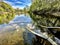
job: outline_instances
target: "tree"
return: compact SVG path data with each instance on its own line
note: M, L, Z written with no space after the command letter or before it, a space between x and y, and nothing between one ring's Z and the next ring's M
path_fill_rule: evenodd
M15 14L14 12L16 11L8 4L3 2L0 2L0 24L4 23L8 23L12 18L13 20L13 18Z
M32 18L36 26L37 27L40 28L41 32L45 32L48 33L48 35L50 35L54 37L56 36L58 38L60 39L59 34L60 33L60 28L50 28L50 27L60 27L60 0L34 0L30 8L30 17ZM53 32L56 31L56 33ZM49 27L48 29L47 27ZM48 36L49 38L50 36ZM54 39L54 38L51 38ZM59 31L58 31L59 30ZM59 33L58 33L59 32ZM58 35L58 36L57 35Z
M34 21L35 19L35 23L36 21L38 25L40 24L46 26L58 26L60 21L58 20L60 19L55 18L55 17L59 17L59 14L56 12L59 12L60 8L60 0L34 0L30 8L30 16L31 16ZM56 14L57 15L52 15L52 14ZM33 12L34 15L32 15ZM45 22L42 21L43 19L44 21ZM47 17L46 18L46 16L47 16ZM58 23L58 24L57 25L57 23ZM54 16L54 17L53 17L53 16Z

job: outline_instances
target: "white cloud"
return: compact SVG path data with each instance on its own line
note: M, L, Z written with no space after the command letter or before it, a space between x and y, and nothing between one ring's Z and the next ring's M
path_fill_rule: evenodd
M25 7L23 6L18 6L16 5L15 7L13 3L8 1L4 1L4 2L9 4L14 8L16 9L17 8L23 9ZM21 3L23 2L18 2L18 1L15 3Z
M13 5L13 3L8 1L4 1L4 2L9 4L12 5Z
M13 8L20 8L20 9L23 9L27 4L29 6L31 5L31 3L28 3L28 4L22 2L20 1L15 0L15 2L10 2L10 1L4 1L6 3L10 4ZM18 3L21 4L21 5L15 5L15 3ZM22 5L23 4L23 5Z
M11 6L16 9L16 8L23 9L25 7L23 6Z
M24 3L22 2L16 1L18 2L15 3Z
M28 6L31 6L31 3L28 3Z

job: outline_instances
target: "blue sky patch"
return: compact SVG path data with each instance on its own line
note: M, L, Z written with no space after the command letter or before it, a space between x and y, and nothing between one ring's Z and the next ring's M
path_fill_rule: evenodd
M23 9L26 5L30 6L31 4L31 0L5 0L3 1L9 4L13 7L15 8L19 8Z

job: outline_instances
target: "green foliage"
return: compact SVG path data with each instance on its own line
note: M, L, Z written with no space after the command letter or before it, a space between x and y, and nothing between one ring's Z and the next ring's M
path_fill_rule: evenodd
M23 10L18 8L16 8L15 11L16 14L19 15L23 13Z
M0 6L0 11L4 11L5 10L1 7Z
M59 9L60 7L60 0L34 0L32 4L30 9L33 11L33 10L37 10L48 9L54 9L52 8Z
M14 10L9 4L2 2L0 2L0 8L2 8L7 12L14 11Z
M48 16L50 15L48 13L47 16L48 14L47 18L43 13L42 15L34 14L33 15L33 11L37 11L35 12L40 11L37 13L42 13L43 12L44 14L44 11L49 12L54 12L52 11L57 12L60 10L60 0L34 0L32 3L31 7L30 8L30 15L34 22L36 22L39 27L41 25L51 27L55 26L53 27L60 26L59 23L60 25L60 19L58 19L52 16L53 17L49 17L52 15Z
M11 20L13 19L15 14L14 15L15 10L8 4L3 2L0 2L0 24L7 23Z

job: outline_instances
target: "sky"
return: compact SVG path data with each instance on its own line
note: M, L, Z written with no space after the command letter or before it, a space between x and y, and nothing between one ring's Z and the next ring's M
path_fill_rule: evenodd
M31 4L31 0L5 0L3 1L9 4L14 8L18 8L23 9L25 6L26 8L26 5L30 6Z

